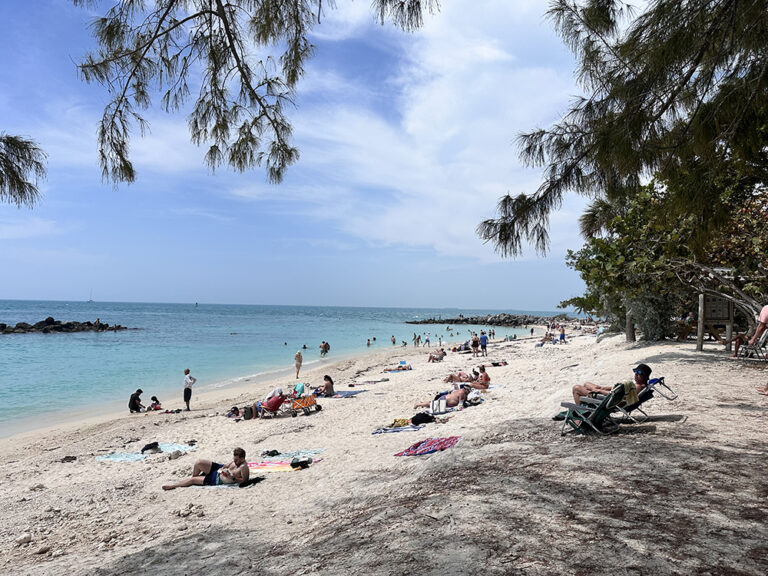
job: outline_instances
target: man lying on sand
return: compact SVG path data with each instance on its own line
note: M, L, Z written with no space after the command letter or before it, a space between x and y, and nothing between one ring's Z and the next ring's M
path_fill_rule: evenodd
M392 368L385 369L384 372L388 372L405 371L412 370L411 366L407 364L402 364Z
M452 391L447 391L441 394L440 397L446 400L446 407L451 408L458 406L460 403L464 403L467 399L470 388L468 387L463 387ZM421 408L430 407L432 400L429 401L421 402L414 405L414 409Z
M611 393L613 387L596 385L590 382L580 385L574 385L572 391L574 403L578 405L582 396L588 396L592 393L604 394L606 395ZM648 365L640 363L637 367L633 369L634 375L634 382L636 390L638 393L646 387L652 370Z
M246 454L243 448L234 448L233 455L233 461L225 465L220 464L209 460L197 460L194 465L192 477L174 484L167 484L162 486L163 490L170 490L181 487L186 487L196 485L201 485L212 486L224 484L242 483L249 479L249 468L245 460Z

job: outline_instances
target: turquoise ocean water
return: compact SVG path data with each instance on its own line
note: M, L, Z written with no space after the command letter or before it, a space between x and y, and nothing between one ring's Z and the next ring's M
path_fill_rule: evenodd
M184 367L189 367L198 380L197 389L221 386L241 378L286 374L292 370L294 353L305 344L304 367L314 362L332 362L340 358L392 346L390 340L393 334L399 343L406 339L410 349L413 333L431 332L434 347L440 334L446 339L445 325L407 325L404 321L436 317L452 317L516 311L483 310L235 305L20 301L0 300L0 322L12 325L22 321L32 324L50 316L62 321L96 321L137 329L117 332L57 334L17 334L0 336L0 435L7 436L29 425L30 414L44 427L48 421L68 413L114 409L127 404L128 396L139 387L145 390L142 399L146 405L154 394L169 408L180 407ZM332 345L327 359L320 360L319 345L324 339ZM470 326L459 326L461 337L449 338L454 341L466 339ZM513 329L497 328L497 337L515 333ZM376 337L376 342L368 349L366 340ZM531 312L546 316L553 312Z

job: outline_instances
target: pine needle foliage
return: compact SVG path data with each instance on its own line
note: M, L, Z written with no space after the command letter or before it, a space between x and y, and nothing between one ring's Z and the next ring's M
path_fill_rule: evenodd
M168 112L178 111L195 91L195 99L187 118L192 142L208 145L204 162L213 170L225 164L240 172L262 166L270 182L280 183L287 168L299 159L299 150L292 145L292 128L286 113L294 104L295 89L314 50L308 36L315 25L320 24L324 10L336 8L335 0L120 0L91 25L99 48L80 63L79 70L84 81L103 85L112 96L103 113L98 132L102 178L114 182L133 182L136 176L129 154L129 141L134 129L143 135L149 126L143 114L152 104L153 95L159 94L161 107ZM374 0L372 8L383 25L387 20L408 31L421 27L424 13L440 9L437 0ZM72 0L77 5L94 5L93 0Z
M0 132L0 202L15 204L19 207L24 206L32 207L38 200L40 195L37 185L39 180L44 178L46 174L45 163L47 156L37 145L34 141L20 136L10 135Z
M547 252L549 215L560 207L564 194L572 192L613 202L639 194L642 182L652 176L668 181L681 171L697 170L698 185L679 189L680 194L670 199L668 207L680 213L694 212L699 216L702 234L697 244L727 221L723 214L707 207L718 204L723 190L711 184L734 157L761 171L766 167L766 127L768 123L768 0L653 0L639 16L627 3L617 0L552 0L547 14L565 43L578 59L577 77L586 95L575 100L559 123L518 136L520 158L529 166L543 168L543 181L535 193L501 198L496 217L480 223L477 232L504 256L520 256L524 239L542 255Z

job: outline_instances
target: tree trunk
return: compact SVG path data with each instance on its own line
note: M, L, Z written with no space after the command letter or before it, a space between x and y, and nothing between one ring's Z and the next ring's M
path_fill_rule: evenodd
M625 333L627 342L635 342L636 340L635 332L634 328L634 324L631 313L630 311L626 311L626 320Z

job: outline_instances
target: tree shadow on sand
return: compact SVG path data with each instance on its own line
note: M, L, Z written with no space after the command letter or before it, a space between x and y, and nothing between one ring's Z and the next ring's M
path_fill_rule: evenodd
M207 572L218 565L231 572L277 574L504 574L636 575L645 574L695 574L764 575L768 569L768 489L764 488L768 467L761 440L744 440L743 445L715 444L707 438L707 431L687 422L657 418L652 425L624 426L620 434L604 437L559 434L559 426L544 418L510 419L476 439L466 439L450 450L424 457L404 458L401 467L372 469L356 481L368 488L361 497L353 492L334 494L333 505L312 517L298 517L300 535L285 543L270 541L269 517L247 529L204 532L152 547L101 568L91 574L190 574Z

